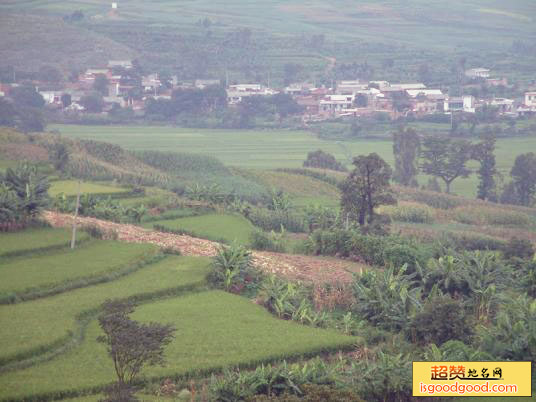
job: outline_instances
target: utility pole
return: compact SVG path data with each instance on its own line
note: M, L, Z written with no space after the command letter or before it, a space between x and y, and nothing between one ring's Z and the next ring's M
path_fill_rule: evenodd
M72 229L71 248L72 249L76 248L75 247L76 237L77 224L77 220L79 209L80 199L81 183L79 179L78 183L78 187L76 203L75 212Z

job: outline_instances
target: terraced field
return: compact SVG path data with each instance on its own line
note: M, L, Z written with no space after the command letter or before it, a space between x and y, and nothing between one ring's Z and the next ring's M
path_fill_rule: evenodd
M229 365L245 365L287 357L307 355L329 350L352 347L359 339L331 331L302 326L293 322L278 320L261 307L244 298L219 291L206 290L205 277L209 269L210 259L202 257L186 257L157 254L155 246L90 240L77 250L57 249L41 254L38 262L31 255L6 258L0 266L0 283L7 288L18 289L15 277L6 276L11 268L32 273L24 276L30 285L35 277L37 285L41 283L33 267L39 267L42 274L55 271L54 260L63 262L60 267L72 266L73 275L102 273L121 262L129 263L150 251L152 258L141 263L127 275L111 278L104 283L89 284L54 295L44 295L34 300L0 306L0 400L47 399L81 395L83 391L96 392L114 379L113 363L107 356L104 346L95 342L100 330L96 320L100 305L108 298L131 299L139 304L132 318L142 321L155 321L173 324L177 330L175 339L165 351L168 363L165 367L146 370L147 378L179 377L186 374L207 373ZM44 229L5 235L13 243L13 238L29 239L39 247L43 245L36 240L44 233L57 234L57 238L63 240L66 232L60 229ZM71 271L60 270L56 277L59 281L71 277ZM77 256L77 265L72 263L73 254Z
M128 189L119 187L115 187L110 185L86 182L82 182L80 188L81 194L91 193L92 194L108 194L125 193L129 191ZM51 182L51 186L48 193L52 196L55 196L61 193L65 194L67 196L72 196L78 194L78 181L74 180L60 180Z
M65 287L69 288L83 286L85 281L89 281L93 279L98 279L108 274L129 270L132 266L155 254L156 247L145 244L128 244L110 241L94 240L78 247L73 250L67 249L62 252L5 261L0 266L0 294L12 294L16 297L27 294L33 291L53 291Z
M158 225L170 230L187 232L198 237L203 237L214 241L222 240L228 243L237 242L241 244L247 244L250 240L249 236L255 229L252 223L241 215L217 214L205 214L205 215L175 219L151 222L148 226L153 226Z
M4 233L0 234L0 257L26 254L30 252L39 250L44 251L52 249L64 247L70 244L71 237L71 233L68 229L60 230L49 228L36 228L34 229L28 229L22 232L14 233ZM77 235L78 242L83 241L88 239L88 235L82 232Z

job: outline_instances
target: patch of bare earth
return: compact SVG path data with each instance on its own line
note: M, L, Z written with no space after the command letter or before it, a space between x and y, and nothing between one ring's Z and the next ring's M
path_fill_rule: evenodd
M348 283L352 278L352 272L359 273L364 269L364 265L334 258L326 257L317 257L253 251L254 264L263 271L285 277L289 279L318 283ZM168 248L180 251L183 256L200 256L209 257L214 256L219 245L218 243L185 235L179 235L154 231L128 224L122 224L86 217L78 217L77 223L80 227L87 226L94 226L106 233L116 233L118 241L134 243L149 243L164 248ZM49 211L44 211L43 218L54 227L67 227L72 226L73 216Z

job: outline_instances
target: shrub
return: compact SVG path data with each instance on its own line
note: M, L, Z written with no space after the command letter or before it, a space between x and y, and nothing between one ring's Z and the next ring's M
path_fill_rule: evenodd
M526 259L530 258L534 255L535 251L532 244L529 240L525 239L519 239L513 236L509 242L505 244L502 248L503 253L505 258L510 259L515 258Z
M412 400L412 360L411 356L402 353L394 354L386 353L382 351L378 351L372 360L363 360L351 364L351 371L358 394L366 398L367 401L379 401L377 402L392 401L403 402Z
M118 232L111 230L105 230L96 225L92 225L88 224L89 225L85 225L80 229L87 233L92 237L97 239L106 240L117 240L118 236Z
M389 265L394 267L397 269L405 265L407 266L407 272L410 273L415 272L417 264L424 266L428 257L422 250L407 244L388 244L383 251L383 261L384 265Z
M311 232L317 229L327 230L335 226L339 218L338 213L331 208L322 206L308 206L305 210L305 220L307 227L308 231Z
M43 209L48 205L49 201L48 190L50 186L47 177L41 174L35 165L21 164L16 169L7 168L5 175L0 175L0 230L11 230L12 228L23 227L35 220Z
M276 252L285 252L285 234L283 229L280 234L273 231L270 234L260 230L253 231L250 236L250 245L252 249Z
M437 297L427 301L422 311L418 312L412 319L408 332L408 335L412 342L417 342L421 344L430 344L428 343L442 344L447 341L455 339L462 340L467 339L472 333L471 327L462 303L449 297Z
M392 219L396 221L415 223L433 223L435 214L433 209L426 205L416 203L406 202L405 203L401 203L397 206L385 206L381 208L381 213L388 215Z
M337 255L343 257L349 257L351 248L350 240L355 232L341 229L336 229L334 230L315 230L309 237L307 243L307 251L309 254L320 255Z
M412 315L421 308L421 293L414 280L415 274L410 275L406 275L403 269L396 271L393 267L382 271L366 271L353 282L353 288L356 301L354 305L354 312L363 317L372 323L385 329L397 331L406 328Z
M496 316L495 321L492 326L478 326L478 340L483 350L501 359L516 360L523 361L536 359L536 301L526 295L521 295L516 298L508 300L503 303L500 310Z
M396 236L384 236L364 235L357 231L351 230L336 229L334 230L316 230L309 237L306 244L306 252L310 254L319 255L330 255L342 257L349 257L355 260L359 260L368 264L382 266L388 264L392 265L397 269L406 263L410 271L414 271L416 263L424 264L432 253L423 247L416 244L407 239Z
M264 208L252 208L246 217L255 225L266 231L272 231L270 230L278 231L282 227L291 232L305 232L305 226L302 217L290 211L275 211Z
M257 395L277 396L285 393L295 395L303 395L302 387L309 384L328 385L335 385L337 367L329 365L319 358L300 365L298 364L289 365L285 362L277 366L270 365L257 367L255 371L245 372L225 370L223 377L212 376L209 388L211 396L210 400L221 401L236 401L247 400Z
M334 156L328 153L321 150L316 150L318 151L309 152L306 159L303 164L304 167L310 167L315 168L328 169L337 171L346 172L347 171L346 167L336 160Z
M212 265L212 269L207 278L210 283L217 287L236 293L256 287L260 279L258 272L252 268L251 252L244 247L239 245L234 244L230 246L220 246L216 255L213 259Z
M368 236L355 232L351 237L348 245L351 253L353 256L357 256L365 262L372 265L384 265L383 251L387 245L387 238L380 236Z

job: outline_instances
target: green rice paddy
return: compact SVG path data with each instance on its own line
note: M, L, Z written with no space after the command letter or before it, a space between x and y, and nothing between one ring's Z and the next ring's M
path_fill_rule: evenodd
M350 346L357 342L357 338L345 336L333 331L305 327L290 321L278 320L261 307L243 298L220 291L209 291L160 301L140 306L132 317L141 321L155 321L174 325L177 329L174 340L166 349L167 366L146 369L148 377L164 377L175 376L207 370L214 370L226 366L250 363L329 350L339 347ZM63 390L80 390L104 385L114 380L113 364L106 353L104 345L97 343L96 338L101 332L95 320L90 323L83 343L78 347L50 361L29 368L0 375L0 398L26 398L47 393L58 393Z
M160 225L172 230L184 230L193 234L215 240L224 240L229 243L236 242L243 244L248 243L250 235L255 229L254 225L244 217L240 215L218 214L207 214L205 215L168 220L164 220L153 222L146 225Z
M99 307L105 300L130 298L139 302L133 318L142 321L154 321L173 324L177 330L174 341L166 348L167 365L143 371L150 378L173 377L219 371L225 366L250 365L263 361L293 357L352 347L360 338L346 336L334 331L303 326L294 322L277 319L262 307L245 298L220 291L205 291L205 278L211 265L208 258L168 256L160 260L149 262L129 274L102 283L65 291L61 293L15 304L0 306L0 399L38 399L82 395L88 392L96 392L114 379L113 364L102 344L97 343L96 338L101 333L96 318ZM100 274L154 250L153 246L138 244L124 244L111 241L91 241L76 250L56 249L41 255L38 260L30 255L7 259L0 266L1 284L3 291L15 291L31 286L37 287L86 275ZM32 239L33 233L20 232L9 236ZM95 400L88 395L85 400Z
M30 228L21 232L9 233L0 233L0 257L4 255L23 254L34 250L38 250L61 247L70 244L71 236L70 230L64 229L40 228ZM88 239L87 233L80 231L77 235L78 241L84 241Z
M80 189L81 194L110 194L127 192L130 190L120 187L114 187L109 185L87 182L81 182ZM78 181L74 180L60 180L51 182L51 186L49 190L49 194L54 197L55 196L62 193L68 196L78 195Z
M13 294L24 293L34 289L50 289L74 280L84 278L90 278L123 268L127 265L136 263L145 255L157 249L153 246L146 244L131 244L98 240L96 240L78 247L73 250L67 249L61 253L44 256L36 256L23 259L16 259L0 264L0 294Z

